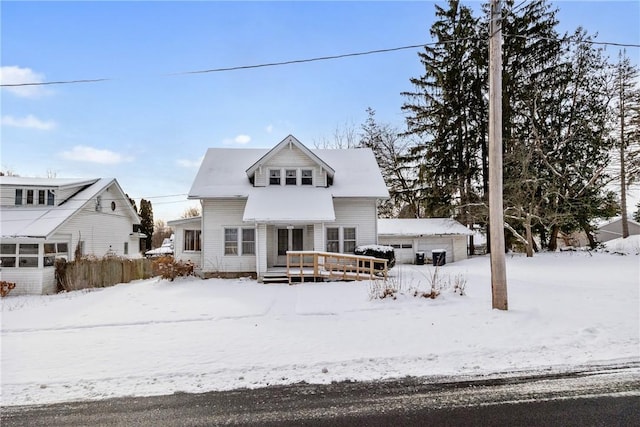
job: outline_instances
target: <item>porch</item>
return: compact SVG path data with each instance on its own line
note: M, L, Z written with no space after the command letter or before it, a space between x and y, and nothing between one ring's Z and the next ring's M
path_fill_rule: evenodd
M284 282L292 283L310 281L341 280L352 281L381 279L386 280L388 272L387 260L367 256L315 251L286 251L286 267L270 268L263 277L263 283Z

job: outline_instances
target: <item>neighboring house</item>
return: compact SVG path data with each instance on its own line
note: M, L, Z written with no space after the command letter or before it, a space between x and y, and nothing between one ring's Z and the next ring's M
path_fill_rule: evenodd
M142 236L138 231L140 220L128 199L115 179L61 179L10 177L2 176L0 180L0 225L1 231L0 280L17 283L11 294L47 294L56 292L54 265L56 258L75 259L75 253L100 257L109 254L130 257L139 257L139 241Z
M271 267L286 265L286 252L290 250L326 251L352 254L357 245L377 243L377 201L388 197L388 192L372 151L368 149L331 149L311 150L291 135L271 149L247 149L209 148L187 198L200 200L202 207L202 217L169 222L176 235L176 258L192 260L203 277L249 274L262 278Z
M599 226L594 234L597 241L602 243L611 240L622 237L622 219L619 217L611 220ZM640 235L640 223L628 218L629 235Z
M467 258L467 238L474 233L460 223L452 219L440 218L427 218L425 219L378 219L378 236L379 244L392 246L395 250L396 262L401 263L414 263L418 252L423 252L427 258L431 258L432 250L446 251L446 262L454 262Z
M171 237L163 239L163 241L160 247L146 251L145 256L149 258L152 258L164 256L173 256L174 252L174 241L175 235L171 233Z

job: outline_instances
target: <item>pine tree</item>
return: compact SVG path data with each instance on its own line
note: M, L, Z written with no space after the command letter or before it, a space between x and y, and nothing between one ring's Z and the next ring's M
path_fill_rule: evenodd
M146 235L145 246L145 250L150 250L152 247L152 238L154 230L154 223L152 206L151 202L141 198L140 206L140 210L139 215L141 219L140 228L140 232Z
M487 68L487 44L480 41L478 21L468 7L461 6L457 0L449 0L447 9L436 5L436 21L429 30L436 44L427 46L418 54L425 69L425 75L411 79L415 91L402 93L409 100L401 107L407 114L407 134L419 138L419 143L410 150L408 160L417 166L417 170L414 191L419 202L415 216L455 216L467 225L476 221L469 206L479 199L481 190L478 183L484 180L483 175L486 170L485 155L478 152L486 152L487 106L485 101Z

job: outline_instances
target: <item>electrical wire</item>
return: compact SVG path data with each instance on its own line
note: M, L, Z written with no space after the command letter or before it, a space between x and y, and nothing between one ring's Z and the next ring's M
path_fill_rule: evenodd
M414 49L441 44L449 44L473 39L478 40L476 37L467 37L435 42L402 46L398 47L357 52L326 56L308 58L266 63L237 66L188 71L165 74L165 76L178 76L199 74L227 72L281 66L315 62L377 54L394 52L403 50ZM13 87L54 85L73 84L96 83L117 80L113 78L99 78L95 79L65 80L42 82L11 83L7 84L1 83L0 87L4 87L8 88ZM583 43L598 45L608 45L620 47L631 47L640 48L640 44L586 40L574 41L570 37L561 39L545 38L549 40L558 40L562 42ZM510 35L504 34L503 37L526 37L528 36Z

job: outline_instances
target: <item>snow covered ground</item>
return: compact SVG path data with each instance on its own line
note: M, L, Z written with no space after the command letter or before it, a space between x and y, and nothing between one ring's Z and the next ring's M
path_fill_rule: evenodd
M303 381L318 383L343 380L366 380L407 376L472 374L640 359L639 300L640 262L638 238L614 250L628 255L583 252L543 253L528 259L519 255L506 257L510 311L492 310L488 255L445 265L437 273L445 279L466 278L466 296L445 288L437 299L413 297L414 289L428 292L433 266L395 266L392 281L403 289L396 299L370 299L375 284L369 282L286 285L263 285L251 280L203 280L192 278L171 282L153 279L88 291L78 291L49 296L10 296L2 300L1 405L37 404L63 401L257 387Z

